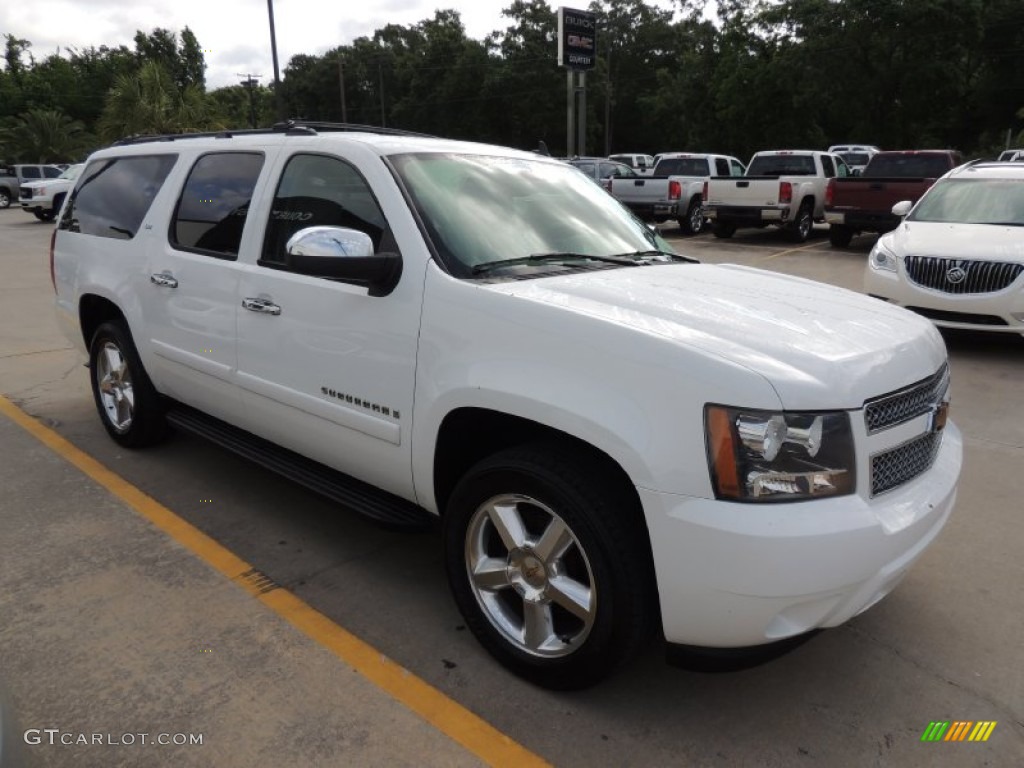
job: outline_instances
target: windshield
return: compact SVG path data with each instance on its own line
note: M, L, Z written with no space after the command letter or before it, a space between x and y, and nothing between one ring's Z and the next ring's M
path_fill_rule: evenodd
M1024 226L1024 180L997 179L946 179L936 183L908 217L907 221L985 224Z
M840 157L850 166L863 166L867 164L870 159L870 155L867 153L853 152L840 153Z
M952 168L949 157L941 154L878 154L873 157L862 175L871 178L939 178Z
M754 158L747 170L747 176L815 175L815 166L813 157L808 155L762 155Z
M668 158L660 161L655 169L655 176L668 176L675 175L684 176L705 177L710 175L709 165L706 158Z
M667 243L626 210L604 190L571 167L555 162L494 156L432 153L397 155L390 158L424 224L428 236L449 270L458 277L472 277L474 267L485 263L526 258L538 254L569 253L603 257L655 250L672 252Z
M69 167L57 178L67 180L74 180L79 176L85 164L77 164Z

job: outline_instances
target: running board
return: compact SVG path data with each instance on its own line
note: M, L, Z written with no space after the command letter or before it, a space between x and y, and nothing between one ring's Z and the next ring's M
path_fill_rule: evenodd
M408 531L425 531L434 527L436 520L432 514L411 502L377 488L187 406L175 403L166 414L167 421L176 427L206 439L352 510L369 519L390 528Z

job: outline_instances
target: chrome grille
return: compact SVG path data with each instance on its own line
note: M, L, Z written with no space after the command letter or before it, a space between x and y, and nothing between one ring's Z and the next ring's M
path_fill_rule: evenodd
M949 385L949 373L948 366L944 364L935 374L904 389L874 398L865 402L864 417L868 433L871 434L900 424L930 411L943 400Z
M977 294L990 293L1002 290L1010 286L1024 270L1024 266L1015 263L980 261L922 256L907 256L904 260L906 272L911 281L924 287L952 294Z
M883 493L899 486L920 475L931 467L939 450L943 433L940 431L927 433L871 458L871 490L872 496Z

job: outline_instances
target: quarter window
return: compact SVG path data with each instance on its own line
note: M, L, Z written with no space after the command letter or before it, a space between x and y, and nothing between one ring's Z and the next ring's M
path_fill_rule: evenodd
M36 167L26 167L22 169L22 177L28 179L40 179L41 177L40 169Z
M299 230L314 226L334 226L357 230L369 235L373 242L375 250L379 250L387 225L383 214L367 183L351 165L334 157L319 155L297 154L288 161L275 194L265 236L261 263L270 266L287 267L286 245L289 239Z
M58 225L59 229L79 233L116 239L131 239L136 233L177 158L176 154L165 155L133 156L98 160L91 163L82 174Z
M199 252L223 258L237 257L252 195L264 161L263 155L258 153L218 153L201 156L193 167L182 191L171 225L170 237L172 245L179 249Z

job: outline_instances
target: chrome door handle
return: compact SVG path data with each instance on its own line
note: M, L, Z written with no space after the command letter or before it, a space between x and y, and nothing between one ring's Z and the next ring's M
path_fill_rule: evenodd
M268 314L277 316L281 314L281 307L266 299L262 298L246 298L242 300L242 307L250 311Z
M152 274L150 278L151 283L160 286L174 288L178 287L178 282L170 272L162 272L160 273Z

